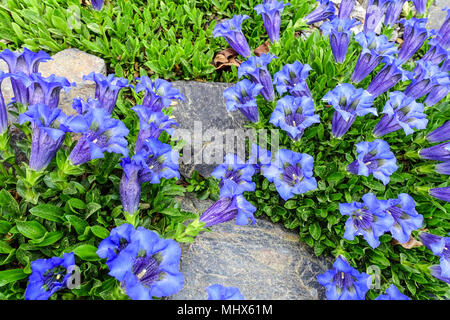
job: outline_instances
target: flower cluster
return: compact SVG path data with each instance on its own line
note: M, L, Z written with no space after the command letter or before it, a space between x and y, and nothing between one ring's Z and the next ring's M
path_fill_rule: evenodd
M424 232L420 233L420 238L423 244L435 255L440 258L440 265L435 265L430 267L432 275L441 280L445 282L450 283L450 237L443 237Z

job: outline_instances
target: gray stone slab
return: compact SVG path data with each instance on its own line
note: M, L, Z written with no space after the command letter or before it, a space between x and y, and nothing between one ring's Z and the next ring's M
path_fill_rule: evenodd
M430 6L429 10L427 28L430 29L434 29L439 30L447 15L447 12L442 10L445 6L450 7L450 0L435 0L434 5Z

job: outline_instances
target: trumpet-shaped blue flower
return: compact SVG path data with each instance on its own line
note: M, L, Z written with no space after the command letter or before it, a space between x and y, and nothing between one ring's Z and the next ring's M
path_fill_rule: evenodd
M441 70L446 72L450 72L450 54L444 61L441 67Z
M445 7L442 11L447 11L447 15L445 20L438 32L436 38L438 42L443 48L448 50L450 47L450 7Z
M386 103L382 112L384 115L374 128L373 133L375 136L380 137L398 130L403 129L406 135L412 134L414 132L413 128L420 129L425 129L428 123L428 120L424 111L424 105L416 102L413 98L406 96L404 93L397 91L389 93L389 99Z
M102 74L91 72L88 76L83 76L83 80L87 80L94 81L96 84L95 98L101 102L102 108L110 114L112 113L117 101L118 95L121 90L126 87L130 87L128 80L124 78L117 77L116 78L114 74L110 74L106 77Z
M247 15L234 15L231 19L223 21L215 26L213 33L214 38L219 37L224 37L228 44L239 54L244 57L248 57L251 55L251 51L247 41L242 31L241 26L243 21L250 17Z
M323 98L327 102L332 105L335 110L332 122L332 133L336 138L340 138L346 133L353 123L357 116L363 116L370 113L377 115L377 110L372 106L374 98L370 93L361 88L357 89L351 84L338 84L335 88L327 92Z
M9 77L9 74L0 71L0 135L7 131L8 127L8 117L7 110L3 95L1 88L2 83L5 78Z
M69 253L65 253L62 258L58 257L53 257L49 259L39 259L31 262L31 274L29 277L29 282L25 292L25 300L47 300L57 291L67 287L67 282L71 275L71 269L75 264L74 252Z
M249 121L254 122L258 122L259 118L259 112L257 106L256 97L260 92L263 87L260 83L254 83L247 79L243 79L235 84L233 87L228 88L224 90L223 95L226 100L226 107L228 111L234 111L239 110Z
M436 142L441 142L445 141L450 140L450 121L447 121L439 127L431 132L426 137L428 141L433 143Z
M126 248L131 241L132 237L136 231L133 225L129 224L123 224L111 230L110 235L100 242L96 252L99 257L103 259L107 259L106 263L111 270L111 266L110 263L117 258L118 254L125 248Z
M172 83L162 79L157 78L154 82L147 76L143 76L137 79L138 83L136 86L135 91L138 92L145 91L145 95L142 104L144 106L151 109L153 111L161 111L162 109L170 106L173 100L177 100L184 101L185 97L181 94L179 90L173 87Z
M439 65L443 60L447 58L449 54L447 50L442 47L438 42L436 38L432 39L427 43L430 45L430 48L421 59L423 61L429 61L437 65Z
M217 166L213 171L211 175L220 180L219 185L222 194L227 188L223 188L226 181L231 181L236 184L236 191L239 195L246 191L254 191L256 186L252 180L255 170L252 165L246 163L240 159L237 155L231 154L227 154L224 159L224 163Z
M398 169L395 156L390 150L389 144L383 140L377 139L372 142L364 141L356 144L356 150L358 154L357 159L348 166L347 170L352 173L368 177L371 173L376 179L381 180L384 185L388 184L390 180L390 176Z
M329 0L316 0L320 3L319 4L314 10L305 17L306 21L307 24L311 24L328 19L330 19L330 20L334 18L335 10L334 3Z
M35 171L43 171L50 163L63 143L66 132L81 132L86 129L85 121L79 116L74 116L68 117L58 108L51 108L44 104L36 104L29 107L27 111L19 115L19 123L31 122L33 124L32 143L29 163L29 167Z
M141 197L141 188L142 182L140 178L140 175L144 167L141 155L139 153L132 158L127 157L122 159L120 164L123 170L122 177L119 186L119 191L122 203L123 211L131 215L135 214L139 208L139 204Z
M449 142L443 143L427 148L423 149L419 151L419 155L424 159L440 161L450 161L450 140Z
M267 69L267 65L275 58L278 58L271 54L262 54L259 57L253 56L241 64L238 69L238 77L240 78L246 75L248 75L254 83L262 85L261 91L260 92L266 101L272 101L274 98L274 90L272 80L270 73Z
M259 172L265 168L265 167L270 165L271 161L271 152L267 150L262 148L258 145L254 143L252 145L252 149L251 154L247 163L253 165L254 169L255 169L255 173Z
M388 6L391 1L389 0L369 0L364 21L364 30L363 28L364 33L374 32L375 30L380 23L384 14L386 13Z
M137 152L141 149L144 144L145 140L149 138L153 138L158 139L163 131L167 132L171 137L175 131L175 127L178 126L177 122L172 118L166 115L161 111L152 111L152 109L141 105L139 105L132 108L131 109L136 112L139 118L140 129L137 138L135 148L135 152Z
M10 77L16 103L17 102L28 106L28 89L29 83L27 83L27 77L19 76L21 73L25 76L29 76L34 73L38 72L39 63L51 60L51 58L45 51L34 52L26 48L21 52L14 52L8 49L4 49L0 54L0 59L3 59L7 63L10 75L11 74L17 75L17 77Z
M418 14L424 14L426 9L427 1L428 0L412 0L413 3L415 7Z
M374 194L368 193L362 197L363 202L341 203L339 205L340 214L350 216L346 222L345 227L344 239L350 240L354 240L355 236L363 235L362 236L373 249L380 245L379 237L389 230L395 222L392 216L381 210L380 209L382 202L376 198Z
M397 21L402 11L402 10L404 3L408 0L392 0L387 3L385 16L384 23L386 25L394 25Z
M355 66L351 79L353 82L357 83L361 81L375 69L383 59L385 57L392 57L397 53L397 49L392 41L390 43L385 35L377 35L373 32L363 33L365 32L360 32L354 37L361 46L362 50Z
M396 286L392 284L387 290L386 288L386 295L380 295L374 300L411 300L409 297L401 293Z
M119 120L112 118L108 111L102 108L92 108L83 115L82 116L86 125L86 129L76 145L70 154L69 159L73 165L77 165L85 163L93 159L102 158L104 157L104 152L109 152L122 154L125 158L128 154L127 146L129 142L124 138L128 135L129 131L123 123Z
M450 90L450 81L447 83L443 83L445 84L435 86L431 89L426 98L424 102L427 106L432 106L438 103L443 99L446 97Z
M129 297L134 300L150 300L154 297L170 296L181 290L184 280L183 276L179 269L181 250L177 242L171 239L165 239L161 238L154 232L146 229L142 227L138 227L131 235L129 244L120 251L115 259L108 264L110 270L109 274L121 282L121 286Z
M279 38L281 18L281 14L283 10L286 5L291 5L288 3L284 4L282 0L278 1L274 0L274 1L265 2L254 7L254 9L258 14L262 16L264 25L267 33L271 42L278 42Z
M46 104L49 108L53 109L58 107L61 89L63 89L67 92L69 91L71 86L76 86L76 83L70 83L66 78L57 76L53 74L48 77L44 77L39 73L35 73L30 76L31 84L28 88L29 94L29 105L38 104Z
M365 273L361 273L349 265L348 261L342 256L338 256L333 264L333 268L327 271L323 274L317 276L317 279L320 284L325 287L327 300L364 300L367 292L369 291L371 282L371 276Z
M208 300L244 300L244 298L239 289L235 287L226 287L219 284L214 284L206 288L206 291L208 295Z
M103 4L103 0L91 0L92 7L96 10L99 11L102 9Z
M412 18L408 20L403 19L399 22L403 24L405 29L403 37L404 41L398 53L398 59L403 62L405 62L410 59L423 44L430 34L426 28L427 18L420 19Z
M287 132L290 137L295 140L299 140L302 136L305 129L315 123L320 123L320 118L315 113L314 101L309 97L305 96L299 97L295 97L287 95L277 101L277 105L270 118L270 122L276 126Z
M400 81L404 81L408 80L408 71L404 70L401 66L402 62L397 59L392 59L391 57L387 57L382 60L386 63L384 66L375 76L372 80L366 90L375 97L377 97L387 91L393 87Z
M448 72L444 72L436 65L428 61L424 62L419 60L416 67L414 71L409 74L409 78L411 79L411 83L409 85L404 91L405 94L416 99L417 99L427 94L436 86L448 86L450 83L450 78Z
M342 0L339 7L338 18L340 19L344 19L349 18L354 6L356 0Z
M142 160L140 162L144 167L140 175L140 180L143 182L149 182L152 184L159 184L162 178L168 179L175 178L180 179L178 160L179 156L178 152L172 149L170 145L161 142L154 138L148 138L138 153ZM138 159L136 155L132 158Z
M313 69L307 64L304 65L297 61L293 63L284 65L281 70L274 74L273 82L276 86L277 92L281 95L286 92L293 96L297 97L304 96L312 97L306 81L309 71Z
M450 175L450 161L445 161L447 162L440 163L435 165L435 169L437 173L446 175Z
M337 63L341 63L345 61L347 51L350 39L352 33L351 28L361 23L356 20L347 18L347 19L336 18L331 21L324 22L321 28L324 35L329 35L329 40L333 55Z
M98 99L88 98L86 102L82 99L78 97L79 98L74 98L72 103L72 107L78 114L83 115L91 109L94 108L101 108L101 103Z
M433 188L429 190L429 194L434 197L441 200L448 202L450 202L450 187L442 187L440 188Z
M449 284L450 284L450 276L447 276L447 277L443 275L443 271L440 265L433 265L429 267L429 268L431 275L436 278Z
M450 237L442 237L427 233L421 233L420 236L422 242L426 247L432 251L434 255L438 256L440 258L441 276L446 278L450 278Z
M284 149L280 149L276 156L276 160L268 167L264 169L262 173L269 181L274 183L277 190L280 195L285 201L293 197L297 194L302 194L317 188L317 182L313 175L313 157L304 153L303 154Z

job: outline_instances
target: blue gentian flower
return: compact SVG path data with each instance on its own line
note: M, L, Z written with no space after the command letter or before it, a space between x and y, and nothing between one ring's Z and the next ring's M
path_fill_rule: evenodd
M8 127L8 115L7 110L2 91L1 90L2 83L4 79L9 77L9 74L0 71L0 135L7 131Z
M382 112L384 115L374 128L373 133L375 136L380 137L398 130L403 129L406 135L412 134L414 132L413 128L420 129L425 129L428 123L428 120L424 111L424 105L416 102L413 98L407 96L402 92L396 91L389 94L389 99L386 103Z
M317 276L317 279L320 284L325 287L327 300L364 300L366 294L370 288L371 276L365 273L361 273L349 265L348 261L342 256L338 256L333 264L333 268L327 271L323 274Z
M418 14L424 14L426 9L427 1L428 0L412 0L413 3L415 7Z
M145 140L149 138L153 138L158 139L163 131L167 132L171 136L174 134L175 128L178 124L174 119L168 116L161 111L152 111L152 109L141 105L130 108L137 113L139 119L140 129L137 138L135 148L135 152L137 152L141 149L144 144Z
M398 59L403 62L405 62L411 58L415 53L423 44L430 34L426 28L427 18L420 19L412 18L408 20L404 19L400 20L400 21L405 27L403 38L404 41L398 53Z
M59 103L60 93L61 89L64 89L67 93L69 91L71 86L76 86L76 83L70 83L66 78L57 76L53 74L48 77L44 77L39 73L35 73L30 76L31 85L28 87L29 95L29 105L38 104L45 104L51 109L57 108Z
M116 104L119 92L124 88L131 86L126 78L117 77L116 78L114 74L110 74L106 77L102 74L91 72L88 76L83 76L82 80L87 80L94 81L96 84L95 98L101 102L102 108L111 114Z
M142 182L140 178L140 175L143 169L145 168L143 164L142 158L140 153L139 153L132 158L127 157L122 159L120 163L123 170L122 178L119 185L119 189L123 210L125 212L131 215L135 214L138 210L141 196L141 186Z
M231 154L227 154L224 158L224 163L219 165L215 168L211 174L214 177L220 180L219 185L222 194L222 190L226 181L233 181L236 185L238 195L246 191L254 191L256 186L252 180L255 170L252 165L246 163L240 159L237 155Z
M443 64L441 66L441 70L446 72L450 72L450 54L449 54L446 59L445 59Z
M377 67L384 57L393 57L397 53L397 49L394 43L389 41L385 35L377 35L373 32L363 33L365 32L360 32L354 37L361 46L362 50L355 66L351 79L353 82L358 83L364 79L368 75Z
M341 63L345 61L347 51L350 39L352 33L351 29L361 23L358 21L353 19L347 18L345 19L337 18L330 21L324 22L321 27L324 35L329 35L329 39L332 52L335 59L337 63Z
M272 80L270 73L267 69L267 66L276 56L269 53L267 54L262 54L259 57L253 56L249 58L240 65L238 69L238 77L240 78L246 75L248 75L254 83L261 84L262 88L260 92L266 101L273 101L274 97L274 92Z
M310 13L305 17L307 25L308 24L312 24L323 20L330 19L330 20L334 18L335 10L335 8L333 2L329 0L317 0L319 3L318 7Z
M280 25L281 21L281 14L283 10L286 5L290 5L290 3L284 4L282 0L278 1L274 0L274 1L265 2L254 7L254 9L258 14L262 16L264 25L269 38L272 43L279 41Z
M440 265L433 265L429 267L429 268L431 275L436 278L449 284L450 284L450 276L444 276L443 273L442 269Z
M441 276L448 278L450 278L450 237L442 237L427 233L421 233L420 236L422 242L426 247L432 251L434 255L438 256L440 258Z
M392 216L381 210L380 209L382 202L376 198L373 193L367 193L362 197L363 203L356 202L348 203L340 203L339 206L340 213L343 215L348 215L349 217L345 225L345 232L343 238L349 240L354 240L355 236L362 235L371 247L375 249L380 244L379 237L389 230L395 222Z
M206 291L208 295L208 300L244 300L244 298L239 289L235 287L226 287L219 284L214 284L206 288Z
M420 150L419 153L420 157L424 159L440 161L450 161L450 141L448 142L442 143L431 147Z
M138 92L145 91L145 95L142 104L144 106L151 109L153 111L161 111L162 109L170 106L173 100L177 100L184 101L185 97L181 94L179 90L173 87L172 83L162 79L157 78L154 82L147 76L143 76L136 79L138 82L134 91Z
M184 280L183 276L179 269L181 249L177 242L171 239L165 239L161 238L154 232L146 229L142 227L138 227L131 235L131 239L127 246L120 251L115 259L108 264L110 270L109 274L121 282L121 286L129 297L134 300L150 300L154 297L170 296L181 290Z
M99 257L103 259L107 259L106 263L111 270L110 262L117 258L118 254L131 242L132 237L136 231L133 225L129 224L123 224L111 230L110 235L101 241L96 252Z
M437 65L439 65L442 61L448 57L449 53L449 52L440 45L436 38L432 39L427 43L431 46L430 47L429 49L421 59L423 61L429 61Z
M450 161L445 162L441 163L435 165L435 169L437 173L446 175L450 175Z
M237 225L247 225L251 220L251 225L256 223L253 213L257 210L254 206L243 197L238 185L230 180L225 180L221 186L220 199L207 209L203 213L200 217L199 221L205 223L205 227L208 227L229 221L235 218Z
M313 175L313 157L307 154L297 153L290 150L280 149L277 154L275 162L263 170L263 174L270 182L274 183L277 190L280 195L285 201L295 196L295 194L302 194L317 188L317 182Z
M442 9L444 10L442 11L447 11L447 15L445 20L438 32L436 38L438 42L443 48L448 50L450 47L450 7L446 7Z
M434 197L441 200L448 202L450 202L450 187L442 187L440 188L433 188L429 190L429 194Z
M348 166L347 169L350 173L366 176L366 177L373 173L374 178L381 180L384 185L388 184L390 180L390 176L398 169L395 156L390 150L389 144L383 140L377 139L371 142L364 141L356 144L356 150L358 154L357 159Z
M445 141L450 140L450 120L449 120L436 129L429 133L426 137L428 141L433 143L436 142L441 142Z
M287 95L277 101L277 105L272 114L269 122L287 132L290 138L294 140L299 140L302 136L305 129L315 123L320 123L319 115L315 115L314 101L308 96L296 97Z
M432 106L438 103L447 96L450 90L450 81L447 82L441 85L437 85L433 87L432 88L429 92L424 102L427 106Z
M395 222L389 229L392 237L401 243L405 243L409 241L411 236L411 232L422 227L423 220L423 216L416 211L415 207L415 203L412 197L404 193L400 193L397 199L381 200L379 209L391 216Z
M248 162L248 164L254 165L253 166L255 170L255 173L259 172L265 167L269 166L271 163L271 152L267 150L262 148L258 145L254 143L252 145L252 149Z
M96 10L99 11L102 9L103 4L103 0L91 0L92 7Z
M4 49L0 54L0 59L3 59L7 63L10 75L11 74L17 75L22 74L25 76L29 76L34 73L38 72L39 63L51 60L51 58L45 51L34 52L26 48L21 52L14 52L8 49ZM17 102L28 106L28 100L27 93L28 93L26 81L27 77L11 77L11 82L16 103Z
M386 12L389 4L392 0L369 0L367 9L366 14L364 20L364 30L363 28L364 33L374 32L381 21L383 16Z
M345 19L349 18L354 6L356 0L342 0L339 7L338 18L341 19Z
M79 98L74 98L72 103L72 107L78 114L83 115L91 109L94 108L102 108L101 103L99 100L90 97L85 101L82 99L78 97Z
M248 57L251 55L251 51L247 41L242 31L241 26L243 21L250 17L247 15L235 15L230 19L224 21L214 27L213 34L214 38L219 37L224 37L228 44L239 54L244 57Z
M372 106L374 98L370 93L361 88L357 89L351 84L344 83L338 85L333 89L327 92L322 99L328 102L335 110L332 122L332 133L334 137L339 138L343 136L346 133L353 123L357 116L363 116L370 113L377 115L377 110Z
M384 23L386 25L394 25L397 21L402 11L404 3L410 0L392 0L387 3L385 16Z
M402 62L397 59L394 59L390 57L385 57L382 62L386 62L384 66L374 77L367 88L367 91L375 97L377 97L382 94L386 92L393 87L400 81L404 81L408 80L408 76L409 72L401 68Z
M66 132L81 132L86 129L86 124L80 116L75 116L67 117L61 109L57 108L51 108L44 104L36 104L29 107L27 111L19 115L19 123L31 122L33 124L32 143L29 162L29 166L32 170L37 171L45 170L52 160L63 143Z
M58 257L53 257L49 259L39 259L31 262L31 274L29 277L29 282L25 292L25 300L47 300L57 291L63 289L67 286L67 282L71 275L71 273L67 270L75 265L75 261L74 252L69 253L65 253L62 258Z
M304 96L312 97L306 81L309 71L313 69L308 64L304 64L304 65L297 61L293 63L284 65L281 70L274 74L273 82L276 86L277 92L281 95L286 92L293 96L297 97Z
M409 297L401 293L396 286L392 284L387 290L386 288L386 295L380 295L374 300L411 300Z
M256 97L260 92L263 87L260 83L254 83L247 79L243 79L235 84L233 87L228 88L224 90L223 95L226 100L226 107L228 111L234 111L239 110L249 121L254 122L259 122L259 112L257 106Z
M128 135L129 131L123 123L119 120L112 118L108 111L102 108L92 108L83 115L82 116L86 124L86 129L69 156L69 159L73 165L77 165L85 163L93 159L102 158L104 157L104 152L109 152L122 154L125 158L128 154L128 141L124 138Z
M178 160L179 158L179 153L171 148L170 144L165 144L154 138L148 138L140 150L138 154L133 157L137 160L137 155L141 157L141 162L144 168L140 174L140 180L143 182L148 182L152 184L159 184L162 178L168 179L175 178L180 179Z
M411 83L409 85L404 91L405 94L416 99L417 99L427 94L436 86L448 86L450 83L450 78L448 72L444 72L436 65L428 61L424 62L419 60L414 71L409 74L409 78L411 79Z

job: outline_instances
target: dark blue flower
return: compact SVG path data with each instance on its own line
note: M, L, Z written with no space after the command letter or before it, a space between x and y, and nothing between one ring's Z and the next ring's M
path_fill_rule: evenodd
M102 9L103 4L103 0L91 0L92 7L96 10L98 11Z
M444 10L442 11L447 11L447 15L445 20L438 32L436 38L438 42L443 48L448 50L450 47L450 7L446 7L442 9Z
M429 190L429 194L434 197L441 200L448 202L450 202L450 187L442 187L440 188L433 188Z
M133 225L129 224L123 224L111 230L110 235L100 242L96 253L99 257L103 259L107 259L106 263L111 270L111 263L115 259L116 259L118 255L131 241L132 236L136 231Z
M254 191L256 186L252 180L255 170L252 165L246 163L240 159L237 155L231 154L227 154L224 159L224 163L219 165L215 168L211 174L214 177L220 180L219 185L222 194L222 190L226 181L231 181L236 184L236 189L238 194L241 194L246 191Z
M258 145L254 143L252 145L252 149L251 154L247 163L253 165L255 172L260 172L261 168L265 167L270 165L271 161L271 152L267 150L262 148Z
M445 141L450 140L450 121L447 121L439 127L431 132L426 137L428 141L433 143L436 142L441 142Z
M437 65L439 65L442 61L448 57L449 53L448 51L441 46L438 42L436 38L432 39L427 43L431 46L430 47L429 49L421 59L423 61L429 61Z
M223 95L226 100L226 107L228 111L233 111L240 110L244 116L246 116L249 121L254 122L258 122L259 118L259 112L257 106L256 97L260 92L263 87L260 83L254 83L247 79L243 79L235 84L233 87L228 88L224 90Z
M427 148L423 149L419 151L419 155L424 159L440 161L450 161L450 141L448 142L443 143Z
M335 8L333 2L329 0L317 0L319 3L318 7L310 13L305 17L307 25L308 24L312 24L323 20L330 19L330 20L334 18L335 10Z
M308 96L296 97L287 95L277 101L277 105L272 114L269 122L287 132L290 137L295 140L299 140L302 136L305 129L315 123L320 123L319 115L315 115L314 101Z
M365 273L361 273L349 265L348 261L343 256L338 256L333 264L333 268L327 271L323 274L317 276L317 279L320 284L325 287L327 300L364 300L366 294L370 288L371 280L371 276Z
M77 165L85 163L93 159L102 158L104 157L104 152L109 152L122 154L125 158L128 154L128 141L124 138L128 135L129 131L123 123L119 120L112 118L108 111L102 108L92 108L83 115L82 116L86 124L86 129L69 156L69 159L73 165Z
M404 81L408 80L407 74L408 76L409 72L401 68L402 62L397 59L394 59L390 57L385 57L382 61L386 63L382 69L377 73L368 86L367 91L375 97L377 97L383 93L386 92L394 86L400 81Z
M398 130L403 129L406 135L412 134L414 132L413 128L420 129L425 129L428 123L428 120L424 111L424 105L416 102L413 98L407 96L403 93L399 91L389 93L389 99L386 103L382 112L384 115L374 128L373 133L375 136L380 137Z
M258 14L262 16L264 25L267 33L271 42L278 42L279 38L281 18L281 14L285 6L290 4L288 3L284 4L282 0L278 2L279 1L273 1L265 2L262 4L257 5L254 9Z
M442 237L427 233L421 233L420 237L424 245L433 252L433 254L440 258L441 276L446 278L450 278L450 237Z
M307 64L304 65L297 61L292 64L287 64L283 66L282 70L274 74L273 82L276 86L277 92L281 95L286 92L295 97L304 96L312 97L309 89L307 85L306 81L309 71L313 69Z
M377 115L377 110L372 106L374 98L370 93L361 88L356 89L352 84L343 83L338 85L333 89L327 92L323 98L327 102L332 105L335 110L332 122L332 133L336 138L340 138L346 133L353 123L357 116L363 116L370 113Z
M356 0L342 0L339 7L338 18L340 19L344 19L349 18L354 6Z
M383 16L386 12L389 4L392 0L369 0L364 21L364 33L374 32L381 21Z
M383 140L377 139L372 142L363 141L356 144L356 150L358 154L357 159L348 166L347 169L350 173L366 176L366 177L373 173L374 178L381 180L384 185L388 184L390 180L390 176L398 169L395 156L390 150L389 144Z
M313 157L304 153L297 153L290 150L280 149L277 154L276 159L270 166L263 169L262 173L269 181L274 183L277 190L280 195L285 201L293 197L297 194L302 194L317 188L317 182L313 175Z
M385 16L384 23L386 25L394 25L397 21L402 11L404 3L410 0L392 0L387 3Z
M427 1L428 0L412 0L413 3L415 7L418 14L424 14L426 9Z
M122 159L120 164L123 170L122 177L119 186L119 191L122 203L123 211L131 215L135 214L139 208L139 204L141 196L141 186L142 182L140 178L140 175L144 167L141 161L137 161L134 157L132 158L127 157ZM139 157L139 160L143 159Z
M391 228L394 223L395 223L393 217L384 212L380 208L382 202L376 198L374 194L368 193L362 197L363 203L356 202L348 203L339 203L340 214L349 216L345 224L345 232L343 238L349 240L354 240L355 236L362 235L364 238L372 248L378 247L380 243L379 238L382 235Z
M171 239L165 239L161 238L154 232L146 229L142 227L138 227L131 235L128 245L120 251L115 259L108 264L110 270L109 274L121 282L121 286L129 297L134 300L150 300L154 297L170 296L180 291L183 285L184 278L179 269L181 250L177 242Z
M374 300L411 300L409 297L401 293L396 286L392 284L387 290L386 288L386 295L380 295Z
M436 65L428 61L424 62L419 60L414 71L409 74L409 78L411 79L411 83L409 85L404 91L405 94L416 99L417 99L427 94L436 86L448 86L450 83L450 78L448 72L444 72Z
M8 115L7 110L2 91L1 90L2 83L5 78L9 77L9 74L0 71L0 135L7 131L8 127Z
M328 21L322 24L321 28L324 35L329 35L329 39L332 52L335 59L337 63L341 63L345 61L347 51L349 43L352 33L351 29L361 23L358 21L353 19L347 18L345 19L337 18L330 21Z
M447 162L440 163L435 165L435 169L437 173L446 175L450 175L450 161L445 161Z
M66 132L81 132L86 129L86 124L80 116L74 116L68 117L58 108L50 108L44 104L37 104L29 107L27 111L19 115L19 123L31 122L33 127L31 153L30 152L29 167L35 171L41 171L45 169L54 157L61 146L64 140Z
M168 107L172 104L172 100L185 100L184 96L180 92L179 90L173 87L172 83L162 79L157 78L154 82L147 76L143 76L136 79L138 82L134 91L138 92L145 91L145 95L142 104L144 106L151 109L153 111L160 111L164 108Z
M144 144L146 139L151 138L158 139L163 131L167 132L171 137L175 131L175 127L178 126L177 122L172 118L166 115L161 111L152 111L152 109L141 105L139 105L132 108L131 109L136 112L139 118L140 129L137 138L135 148L135 152L139 152Z
M94 81L96 84L95 98L101 102L101 107L111 114L116 104L118 96L120 90L126 87L130 87L128 80L124 78L117 77L113 74L109 74L106 78L103 74L91 72L88 76L83 76L83 80L87 80Z
M227 42L236 52L244 57L248 57L252 54L244 34L242 32L241 26L243 21L250 17L247 15L234 15L231 19L223 21L223 22L215 26L213 33L214 38L219 37L224 37Z
M244 298L239 289L235 287L226 287L219 284L214 284L206 288L206 291L208 295L208 300L244 300Z
M443 273L442 269L440 265L433 265L429 267L429 268L431 275L438 279L447 283L450 284L450 276L444 276Z
M432 106L436 104L446 97L448 94L450 90L450 81L447 83L445 83L441 85L437 85L433 87L432 88L429 92L424 102L427 106Z
M400 20L400 21L405 27L403 38L404 41L398 53L398 59L403 62L405 62L411 58L414 54L423 44L430 34L426 28L427 18L420 19L412 18L408 20L404 19Z
M31 262L31 274L29 277L29 282L25 292L25 300L47 300L57 291L63 289L67 286L67 281L72 274L67 270L75 265L74 252L69 253L65 253L62 258L57 257L53 257L49 259L39 259Z
M441 70L447 72L449 72L450 70L450 55L448 55L441 67Z
M240 78L246 75L248 75L254 83L261 84L262 88L260 92L266 101L271 101L275 98L272 80L270 73L267 69L267 65L275 58L278 58L270 53L268 54L262 54L259 57L253 56L249 58L240 65L238 69L238 77Z
M365 32L360 32L354 37L361 46L362 50L356 63L351 79L353 82L357 83L361 81L375 69L383 59L385 57L393 57L397 53L397 49L394 43L389 41L385 35L377 35L373 32L363 33Z
M35 73L30 76L31 85L28 87L29 95L29 105L38 104L46 104L49 108L53 109L58 107L61 89L63 89L67 92L69 91L71 86L76 86L76 83L70 83L66 78L57 76L53 74L48 77L44 77L39 73Z

